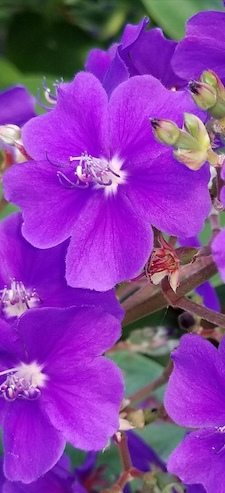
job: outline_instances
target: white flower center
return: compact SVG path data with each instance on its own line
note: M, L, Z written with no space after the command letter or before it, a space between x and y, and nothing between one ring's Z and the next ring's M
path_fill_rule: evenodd
M109 161L104 158L97 158L87 154L85 151L81 156L76 157L70 156L70 163L78 163L74 172L75 177L75 181L73 181L61 171L56 172L61 184L67 188L87 188L91 182L98 188L104 188L105 195L115 194L117 190L118 185L125 183L127 172L122 169L123 160L116 156L115 156Z
M9 317L19 317L28 309L40 306L41 301L35 289L27 290L22 282L20 280L19 282L12 278L11 283L11 287L4 286L4 289L0 291L0 304L1 310L4 316Z
M40 388L45 386L45 383L48 378L46 374L42 373L43 366L35 362L28 364L22 363L16 368L9 369L4 371L0 373L0 375L6 375L6 379L0 386L0 396L11 402L18 398L26 399L31 400L35 400L40 397L41 393Z

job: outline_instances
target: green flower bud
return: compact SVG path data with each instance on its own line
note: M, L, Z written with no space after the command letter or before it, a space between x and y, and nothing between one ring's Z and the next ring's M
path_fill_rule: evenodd
M210 145L210 139L207 131L204 124L203 123L198 117L192 114L188 113L184 113L184 129L191 135L200 143L203 148L207 149Z
M173 151L173 154L176 159L180 162L184 164L190 169L195 171L200 169L208 159L208 154L206 150L192 150L178 149Z
M197 81L190 81L188 85L191 94L193 99L197 105L197 106L206 111L213 107L216 103L217 99L217 93L216 88L208 84L199 82Z
M173 146L175 145L180 133L180 130L176 124L172 121L164 119L150 118L150 121L156 140L163 144L170 145L168 146Z

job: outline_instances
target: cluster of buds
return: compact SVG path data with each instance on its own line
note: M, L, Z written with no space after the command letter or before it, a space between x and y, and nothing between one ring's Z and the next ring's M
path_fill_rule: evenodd
M150 120L156 140L173 148L173 153L175 158L192 170L197 170L201 168L207 160L213 167L221 167L225 157L221 154L216 154L212 149L209 135L203 122L196 116L192 114L186 113L184 115L184 123L181 130L172 120L152 118Z

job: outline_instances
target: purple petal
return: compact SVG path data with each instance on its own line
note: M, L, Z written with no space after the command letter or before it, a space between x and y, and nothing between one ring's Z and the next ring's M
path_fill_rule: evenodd
M56 429L61 430L66 439L74 446L86 450L100 450L106 447L109 438L118 430L119 424L119 409L123 396L123 387L121 373L114 363L103 357L99 357L87 364L79 366L76 372L71 372L70 376L66 381L59 373L51 383L51 388L43 394L44 406L52 422Z
M35 104L35 98L29 94L26 88L18 85L6 90L0 94L0 106L1 110L0 119L0 125L13 124L21 126L36 115L34 110Z
M158 27L146 32L143 32L136 43L131 47L129 54L132 62L140 74L148 74L152 75L161 81L163 85L169 89L173 87L180 88L184 87L186 85L186 81L178 77L174 72L171 66L171 59L175 50L177 43L164 37L162 30Z
M212 243L212 250L213 258L216 263L222 278L225 282L225 229L223 229L216 237Z
M100 82L92 74L80 72L75 78L73 82L60 85L58 89L58 95L57 104L54 110L31 120L23 127L22 137L24 145L29 155L36 160L41 160L46 159L46 153L50 161L60 164L69 164L69 156L79 156L85 151L93 156L107 156L108 136L106 130L108 125L107 104L107 95Z
M30 362L37 361L45 366L51 374L61 372L65 361L68 361L68 367L63 368L66 376L70 370L69 363L75 368L85 360L90 361L110 348L117 340L120 337L121 329L119 321L113 316L102 311L101 309L93 307L87 307L79 308L75 307L66 309L54 308L33 309L25 313L18 321L18 331L24 343Z
M111 96L111 94L116 87L120 84L125 81L129 78L129 73L127 68L124 62L121 57L119 47L112 62L107 72L103 82L103 85L109 97Z
M178 75L184 79L198 78L204 70L210 69L216 72L220 78L225 78L225 57L224 53L225 49L225 13L212 11L207 11L205 12L200 12L194 16L187 22L186 29L186 36L178 45L176 49L172 64L174 70Z
M54 466L62 454L65 446L65 441L60 433L53 427L45 413L41 411L38 402L22 401L19 400L8 404L8 413L4 425L3 439L4 449L4 472L7 478L11 481L20 481L27 483L34 481Z
M220 433L215 434L213 429L205 429L200 431L190 433L173 452L169 458L168 463L168 471L179 476L182 481L188 484L191 483L201 483L205 488L208 493L223 493L224 491L225 474L224 467L224 458L225 450L219 452L224 445L224 434Z
M70 286L101 290L106 290L118 283L126 279L128 280L137 275L147 261L153 244L151 227L145 222L142 219L134 209L133 204L124 194L118 192L115 198L110 196L107 201L103 195L95 194L83 211L79 226L75 234L72 236L68 250L66 262L66 278Z
M89 52L87 59L85 63L85 70L92 73L102 84L104 80L104 78L111 64L111 59L110 54L100 49L94 49Z
M224 378L225 366L217 349L211 343L199 336L195 335L184 335L181 339L178 349L171 354L174 361L174 369L169 381L165 396L165 407L170 417L179 425L193 428L197 427L216 426L223 426L225 422L225 382Z
M133 466L141 471L146 472L150 471L151 469L157 467L162 470L166 472L166 468L164 463L157 455L152 448L133 431L127 431L126 434L127 434L129 451L131 456Z
M25 238L35 246L39 248L49 248L55 246L69 238L74 227L75 222L86 202L88 196L86 190L70 190L61 185L56 174L56 168L41 161L37 163L33 162L26 162L21 166L12 166L4 175L4 190L7 200L12 201L22 208L24 220L22 231ZM35 208L31 207L31 204L35 204Z

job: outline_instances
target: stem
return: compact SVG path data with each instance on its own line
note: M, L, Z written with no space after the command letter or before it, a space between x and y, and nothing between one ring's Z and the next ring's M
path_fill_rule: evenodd
M124 327L135 321L140 319L165 307L169 304L162 290L154 294L148 299L146 299L146 292L144 299L134 306L126 310L125 317L123 321L123 327ZM189 277L181 281L180 285L177 290L176 294L174 293L176 301L184 296L207 280L214 276L218 272L216 264L213 261L209 256L207 264ZM149 287L151 288L151 284Z
M128 398L130 402L130 404L133 404L142 400L146 398L150 394L157 389L165 384L168 380L173 368L173 361L170 359L162 374L156 379L147 385L130 396Z
M3 196L0 200L0 213L4 210L8 203L8 202Z
M215 325L220 327L225 328L225 315L208 308L204 306L200 305L186 297L181 297L183 298L179 298L176 302L171 305L175 307L181 308L190 313L192 313L199 316L203 319L208 321ZM169 301L169 297L167 297L168 299Z
M128 447L128 445L126 433L122 432L121 433L121 439L118 445L120 453L122 464L124 471L129 471L132 467L132 463L129 450Z

